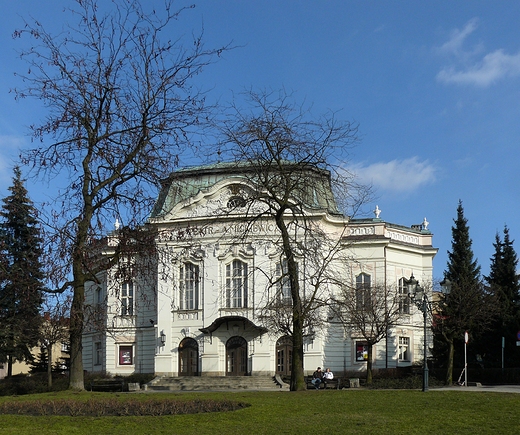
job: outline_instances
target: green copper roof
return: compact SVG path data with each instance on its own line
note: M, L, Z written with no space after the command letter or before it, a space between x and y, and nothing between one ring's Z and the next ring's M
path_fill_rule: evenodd
M164 180L162 188L151 215L152 219L163 216L173 209L176 205L196 195L200 192L207 191L220 181L230 178L242 178L245 183L262 186L260 179L268 176L274 185L280 177L276 175L279 171L266 169L248 162L226 162L203 166L186 167L172 173L168 179ZM288 162L285 167L295 174L294 179L297 186L292 192L309 208L326 210L334 214L339 213L330 185L330 175L328 171L320 170L314 167L303 168Z

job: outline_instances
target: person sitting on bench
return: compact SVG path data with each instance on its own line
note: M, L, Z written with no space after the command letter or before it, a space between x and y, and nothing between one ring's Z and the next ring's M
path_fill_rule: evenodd
M332 373L330 370L330 368L327 368L325 372L323 374L323 378L322 382L324 383L324 388L327 388L327 381L334 379L333 371Z
M311 381L314 386L316 390L319 390L319 387L323 379L323 374L321 370L321 367L318 367L316 371L313 373L313 377L312 381Z

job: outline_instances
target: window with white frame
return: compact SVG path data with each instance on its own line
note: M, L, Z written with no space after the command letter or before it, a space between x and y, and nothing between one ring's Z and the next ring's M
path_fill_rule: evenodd
M399 361L401 361L405 362L410 361L410 352L409 348L410 342L410 338L408 337L399 337L399 352L398 357Z
M408 282L406 278L401 278L398 283L399 301L399 314L410 314L410 298L409 291L407 283Z
M121 293L121 316L132 316L134 313L134 287L132 281L128 281L122 284Z
M370 307L371 301L371 276L365 273L360 273L356 278L356 307L358 310L367 309Z
M232 262L226 265L226 308L247 308L248 288L248 264L239 260L233 260Z
M288 264L286 258L280 263L276 263L277 288L277 295L282 303L289 303L292 301L291 288L290 280L288 270ZM298 274L298 263L296 263L297 272Z
M94 364L97 365L101 365L102 363L102 343L100 342L95 342L94 345Z
M189 262L185 262L180 268L180 310L194 310L198 309L199 287L199 266Z

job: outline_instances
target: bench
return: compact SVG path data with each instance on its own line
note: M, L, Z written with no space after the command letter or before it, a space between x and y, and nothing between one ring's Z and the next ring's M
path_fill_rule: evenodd
M125 383L123 379L96 379L90 381L90 391L119 391L123 392L124 390Z
M340 389L340 385L341 383L339 378L335 378L331 380L322 381L319 388L322 389ZM312 384L313 377L311 376L307 376L306 379L307 388L315 388L314 384Z

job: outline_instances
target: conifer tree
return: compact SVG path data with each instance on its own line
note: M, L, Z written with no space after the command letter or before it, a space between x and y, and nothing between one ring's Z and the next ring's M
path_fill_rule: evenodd
M29 370L31 374L38 373L46 373L48 369L48 357L47 352L45 346L41 346L43 347L40 347L40 352L36 359L32 362L30 370Z
M446 384L453 384L453 368L455 352L463 353L463 338L466 330L474 338L486 324L490 322L489 303L488 296L484 291L480 275L480 267L474 257L472 249L472 241L469 235L469 229L461 201L458 202L457 217L452 228L452 250L448 252L448 260L447 269L444 274L445 282L450 283L450 292L443 297L438 303L434 324L434 332L436 341L444 344L444 353L443 357L446 367Z
M0 211L0 247L2 262L2 267L0 279L0 361L7 362L7 376L12 376L12 365L14 361L32 361L31 349L38 344L39 333L41 318L39 312L42 301L42 284L43 276L40 258L42 252L40 233L36 216L36 211L28 196L21 175L21 170L17 166L14 170L13 186L9 187L10 195L3 199L3 205Z
M487 365L500 367L502 362L502 336L505 344L504 361L506 366L516 366L520 353L516 345L516 335L520 327L520 288L519 277L516 270L518 263L518 258L513 246L514 241L510 239L509 228L505 226L503 232L503 240L496 233L494 246L495 251L491 259L490 274L485 279L489 287L489 291L496 297L498 309L497 315L489 332L482 338L479 350L484 357Z

